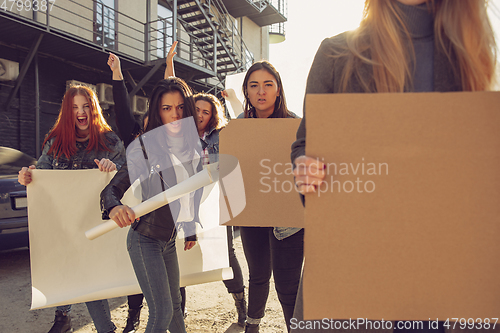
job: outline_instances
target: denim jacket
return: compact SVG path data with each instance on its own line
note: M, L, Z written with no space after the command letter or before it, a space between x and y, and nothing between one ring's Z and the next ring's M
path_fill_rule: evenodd
M54 154L48 154L49 150L53 143L55 138L50 139L43 148L42 154L38 160L37 165L37 169L53 169L68 170L91 169L98 168L94 160L95 159L101 160L103 158L107 158L116 164L117 170L119 170L126 160L124 147L122 142L114 132L108 132L104 134L107 141L107 147L112 151L94 151L96 150L88 151L86 149L89 142L88 140L84 142L76 142L77 152L68 159L63 153L59 158L54 157Z
M204 138L200 138L200 140L202 145L202 149L203 149L207 148L209 156L209 160L211 164L212 163L218 162L219 158L219 135L220 129L218 130L214 128L211 129L211 130L207 132Z

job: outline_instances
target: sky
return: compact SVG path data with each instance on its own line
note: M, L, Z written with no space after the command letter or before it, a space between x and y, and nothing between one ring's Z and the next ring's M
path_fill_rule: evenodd
M301 116L306 79L315 54L322 40L348 30L355 29L361 20L364 0L288 0L288 14L285 28L286 40L282 43L270 45L269 59L279 72L283 82L288 108L293 112ZM500 45L500 0L490 0L490 18L497 37L497 44Z

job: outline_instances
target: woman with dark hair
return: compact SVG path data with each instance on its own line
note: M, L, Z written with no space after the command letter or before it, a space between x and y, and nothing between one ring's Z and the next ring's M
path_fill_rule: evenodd
M265 308L269 292L269 283L272 272L274 278L275 286L283 311L288 330L294 309L296 296L301 273L303 258L303 229L287 227L241 227L240 231L243 247L249 270L248 312L247 323L245 331L249 333L259 332L259 324L264 315ZM278 72L268 61L261 61L253 64L247 72L243 81L244 103L244 113L240 114L237 118L298 118L294 113L288 110L286 103L282 82Z
M203 164L218 162L219 142L219 132L228 122L225 116L223 107L215 96L211 94L200 93L194 95L197 118L198 133L203 147L202 154ZM113 54L109 54L108 63L113 74L113 94L115 103L116 121L120 135L126 146L137 136L141 129L131 113L128 96L121 71L120 58ZM238 316L238 324L244 327L246 318L246 302L244 294L244 288L242 271L234 251L232 226L227 228L229 263L234 275L233 279L223 281L228 291L234 298ZM138 327L143 298L142 294L128 296L129 312L127 323L123 333L130 332ZM165 79L174 76L173 56L177 53L174 52L177 42L174 42L167 56L167 65L165 73ZM185 307L185 288L181 287L182 301L181 306L183 314ZM148 117L146 113L143 117L143 127L146 127Z
M198 93L194 95L197 114L198 114L198 133L201 141L204 148L202 153L203 163L206 164L217 162L219 157L219 133L221 129L225 127L228 122L225 116L223 107L220 102L214 95L205 93ZM243 277L241 268L235 253L233 242L233 228L230 226L226 226L228 247L229 264L233 271L233 279L229 280L223 280L228 292L232 294L238 314L238 325L245 326L247 314L247 306L245 298Z
M194 95L196 110L198 116L197 121L198 132L203 148L202 155L203 163L206 164L218 162L219 158L219 132L226 126L228 122L221 104L217 97L208 93L201 92ZM229 264L233 271L233 279L229 280L223 280L228 292L232 294L238 314L238 325L245 326L247 312L242 271L234 250L233 241L233 228L227 225L227 240L228 246ZM178 42L174 42L167 55L166 62L165 78L175 76L173 58L176 54L175 49ZM185 300L185 288L182 288L183 296L183 300Z
M111 130L103 116L96 94L89 88L85 86L72 86L65 93L57 120L43 142L43 150L36 167L38 169L76 170L98 168L104 172L110 172L119 169L125 162L125 154L123 144ZM109 307L107 300L100 300L85 303L99 333L114 332L116 327L111 320ZM71 330L71 319L69 314L72 305L57 306L54 324L48 333L63 333ZM18 182L24 185L28 185L32 182L31 171L35 166L30 166L19 171Z
M238 118L300 118L295 114L288 110L287 106L282 82L279 73L270 62L263 60L253 64L247 72L245 76L242 88L245 97L244 106L244 113L239 115Z
M465 1L447 0L366 0L363 19L358 28L324 40L316 54L307 79L306 94L353 93L393 93L414 92L483 91L492 89L495 80L496 46L494 35L488 17L486 0L469 0ZM306 197L308 193L314 193L325 177L325 165L316 158L305 156L306 134L305 113L297 133L297 139L292 147L291 159L297 167L294 171L297 189ZM297 302L296 318L299 322L302 318L302 300L300 292ZM441 323L438 328L431 331L444 331ZM424 322L425 332L430 325ZM401 330L395 322L395 331Z
M185 250L191 249L196 244L195 223L199 221L198 212L202 191L199 190L143 216L135 222L135 214L130 207L122 205L120 201L124 193L131 185L131 178L141 180L142 197L144 201L200 171L202 167L200 158L201 146L196 133L195 108L191 90L183 80L176 78L169 78L158 82L154 88L149 100L148 119L142 132L140 123L127 121L124 133L141 134L129 147L127 164L118 172L101 194L101 203L104 219L111 218L121 227L131 225L127 241L127 247L139 284L148 304L149 318L145 332L186 332L181 307L181 297L179 287L179 270L175 245L177 227L182 226L185 236ZM138 164L147 165L147 175L136 176L137 172L134 167ZM125 114L133 117L127 101Z

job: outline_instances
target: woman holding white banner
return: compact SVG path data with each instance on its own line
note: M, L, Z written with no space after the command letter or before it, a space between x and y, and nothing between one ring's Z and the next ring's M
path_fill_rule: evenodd
M98 168L104 172L110 172L119 169L125 162L125 153L123 145L119 138L111 130L103 116L96 94L89 88L85 86L72 86L65 93L57 121L46 137L43 146L42 154L37 163L36 169L73 170ZM107 300L99 300L85 303L99 333L113 332L116 328L111 320L109 306ZM71 330L71 319L70 315L71 305L57 306L54 324L48 333L63 333ZM24 185L30 184L32 180L30 170L36 166L30 166L19 171L18 182Z
M306 94L400 92L412 92L483 91L492 89L495 79L495 41L487 13L487 1L483 0L458 1L454 0L397 0L386 1L366 0L364 16L359 28L324 40L316 54L307 81ZM292 160L296 166L294 173L298 190L303 194L314 193L325 177L325 165L316 158L305 156L306 134L304 109L304 117L297 132L297 139L292 148ZM302 320L302 293L299 293L294 321L298 322ZM424 329L413 331L443 331L442 325L433 330L425 322ZM394 331L405 331L396 324Z
M131 225L127 240L127 247L139 284L149 306L149 319L145 332L186 332L181 307L181 297L179 289L179 270L175 245L176 225L182 225L186 237L185 250L192 248L196 243L195 223L199 222L198 211L202 190L196 191L155 210L135 221L135 213L130 207L122 205L120 201L125 192L135 180L140 179L143 202L199 172L202 168L200 156L201 148L194 119L195 109L191 90L182 79L175 78L158 81L150 98L147 123L143 133L127 149L127 162L101 193L101 204L103 211L103 219L112 218L120 228ZM141 125L137 123L134 126L140 134ZM132 127L130 133L135 133Z
M290 320L293 314L303 261L303 242L304 230L299 228L269 227L241 227L240 230L243 247L249 270L248 314L245 332L250 333L259 332L260 321L264 316L265 308L268 296L271 273L274 277L275 286L283 311L287 327L290 328ZM243 84L243 91L245 96L244 111L238 118L298 118L295 114L287 109L282 82L278 72L268 61L260 61L253 64L247 72Z

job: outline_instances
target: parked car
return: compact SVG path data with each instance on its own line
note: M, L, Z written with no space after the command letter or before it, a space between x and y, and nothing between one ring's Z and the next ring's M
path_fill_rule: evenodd
M23 166L27 166L37 163L34 158L15 149L4 147L0 147L0 251L10 249L29 246L28 229L27 203L26 188L17 181L18 172Z

